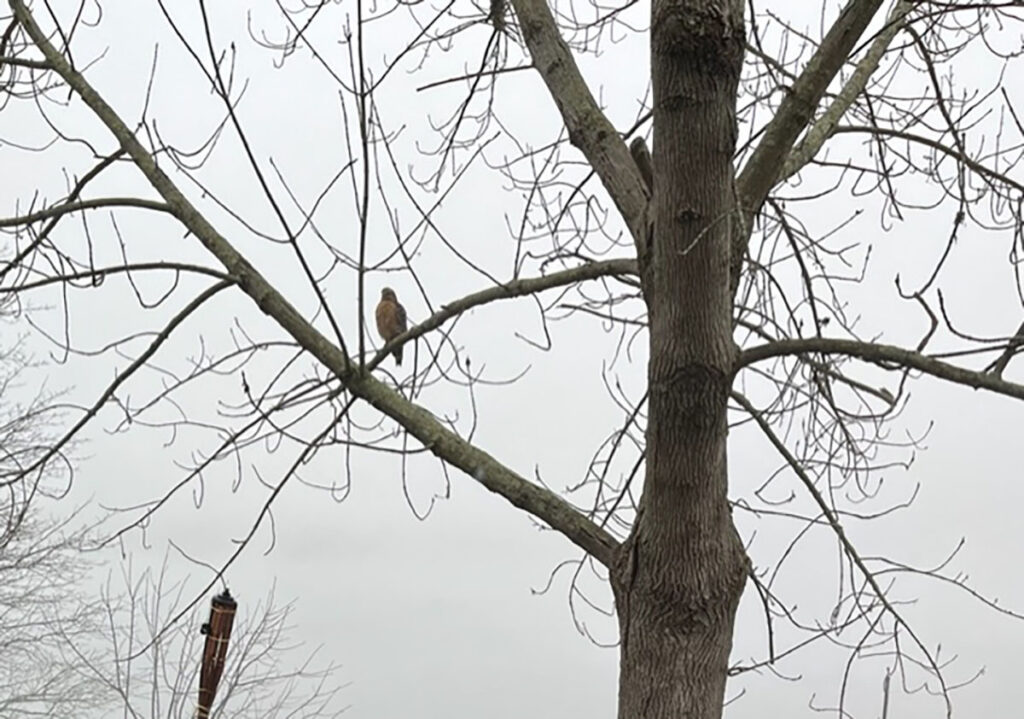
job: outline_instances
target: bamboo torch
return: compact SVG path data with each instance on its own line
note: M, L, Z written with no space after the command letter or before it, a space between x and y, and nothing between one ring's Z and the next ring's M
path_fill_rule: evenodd
M197 714L198 719L208 719L223 670L237 604L225 587L224 592L212 598L209 622L202 626L201 631L206 637L201 666Z

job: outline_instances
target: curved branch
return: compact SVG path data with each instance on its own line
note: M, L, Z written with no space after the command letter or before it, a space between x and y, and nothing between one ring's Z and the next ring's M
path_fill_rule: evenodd
M43 61L32 60L15 57L4 56L0 56L0 66L8 65L13 66L17 66L45 70L51 69L49 64Z
M147 209L164 212L171 212L171 208L165 203L139 198L121 197L101 198L67 203L47 208L20 217L0 218L0 228L7 227L13 227L30 224L41 220L59 217L77 211L110 207L131 207Z
M386 344L378 352L370 364L371 368L375 366L397 347L401 346L439 327L447 321L475 307L498 300L534 294L546 290L588 280L611 276L637 275L637 262L630 259L614 259L587 264L535 278L518 279L470 294L444 305L426 320L412 327Z
M995 182L1001 183L1020 192L1024 193L1024 183L1019 182L1008 176L986 166L957 149L951 148L944 144L930 138L910 132L895 129L866 126L851 126L843 125L833 128L833 134L848 133L864 133L900 139L926 146L955 160L976 173L980 176Z
M199 265L183 263L161 261L119 265L82 271L74 273L56 275L6 288L0 287L0 295L6 294L17 293L46 286L57 283L63 283L83 279L92 279L97 286L106 276L114 274L156 270L191 273L208 276L233 283L233 278L221 271Z
M598 527L555 493L530 482L442 425L429 411L409 401L362 369L321 333L244 257L209 222L191 203L159 166L117 114L49 41L21 0L8 0L16 17L34 43L65 81L107 127L150 183L167 203L175 217L216 257L258 307L339 379L349 391L394 419L436 456L461 470L511 503L547 523L605 565L610 564L618 544L611 535ZM641 181L636 173L638 189Z
M39 247L43 244L63 216L57 215L50 220L40 232L7 262L0 269L0 282L4 279L8 273L18 266ZM121 158L124 153L124 149L119 149L105 157L91 169L78 179L68 196L64 200L65 204L76 201L88 184Z
M896 346L833 338L811 337L782 340L754 347L741 352L737 364L738 369L762 360L789 355L799 355L807 353L840 354L881 365L894 364L901 368L914 370L961 385L989 391L1018 399L1024 399L1024 386L1003 380L994 374L962 368L917 352Z
M879 0L850 0L839 16L781 103L778 110L766 126L759 143L736 180L736 192L743 220L733 231L730 254L730 285L734 293L738 286L743 259L746 253L752 217L758 212L771 189L776 185L796 140L809 125L821 100L829 85L839 72L857 42L883 3Z
M363 398L383 413L395 419L427 448L430 452L466 473L487 489L500 495L512 504L550 525L605 566L611 565L618 543L611 534L600 528L558 495L525 479L488 454L447 429L426 409L407 400L401 395L367 373L355 373L344 381L347 388L354 394Z

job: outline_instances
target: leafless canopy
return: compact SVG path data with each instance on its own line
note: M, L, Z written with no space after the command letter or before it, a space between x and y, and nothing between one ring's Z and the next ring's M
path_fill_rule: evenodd
M111 537L148 529L168 502L215 481L263 488L262 500L230 555L214 557L221 574L261 531L273 533L273 505L286 488L299 484L342 502L372 457L392 457L414 512L425 514L456 477L478 482L573 542L582 557L566 564L574 610L612 614L599 585L619 565L642 503L648 434L648 319L656 273L651 196L658 196L659 146L653 143L653 171L637 165L651 138L650 77L634 60L646 56L649 3L588 1L280 3L244 11L217 3L133 3L130 11L85 1L79 8L10 0L0 39L0 169L9 177L0 226L7 239L0 293L27 315L58 359L71 369L103 366L111 380L74 407L61 440L21 462L17 473L37 473L94 426L131 436L154 430L178 451L177 479L118 508ZM767 639L764 654L733 664L731 676L764 669L789 678L789 656L810 644L834 644L850 656L838 698L820 705L847 711L846 683L856 659L879 656L908 693L924 684L949 707L949 691L973 672L947 666L904 615L900 582L924 575L998 607L951 570L952 555L927 568L858 551L854 527L908 507L917 493L915 477L882 487L881 477L909 464L928 426L909 426L900 419L916 379L924 376L1020 400L1021 275L1024 127L1010 76L1020 75L1021 4L849 0L814 4L821 16L809 25L807 3L675 3L683 7L726 6L746 17L730 211L714 221L728 229L735 358L728 409L732 436L772 459L757 479L730 480L728 501L752 562L747 591L756 593ZM481 399L517 395L532 370L584 338L620 419L569 478L512 468L476 439L487 429ZM971 295L944 296L943 281L968 243L997 246L1005 259L990 297L994 330L963 323ZM411 317L408 331L381 347L373 334L372 308L383 285L395 286ZM795 612L790 580L810 556L836 586L829 602ZM123 47L100 30L114 21L145 29ZM900 302L881 316L864 299L895 290ZM412 468L443 479L428 492L408 486ZM920 238L913 227L942 218L941 237ZM384 359L400 344L409 360L398 369ZM886 239L885 264L876 273L871 251ZM573 422L574 408L553 403L546 411Z

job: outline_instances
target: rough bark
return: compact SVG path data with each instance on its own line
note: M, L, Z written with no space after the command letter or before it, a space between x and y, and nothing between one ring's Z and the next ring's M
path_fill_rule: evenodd
M733 157L736 138L735 100L742 61L744 33L742 0L654 0L651 39L654 109L654 239L652 250L647 470L640 518L621 552L614 576L621 637L619 719L720 718L735 614L749 565L727 506L726 407L737 351L732 339L730 280L730 217L735 207Z

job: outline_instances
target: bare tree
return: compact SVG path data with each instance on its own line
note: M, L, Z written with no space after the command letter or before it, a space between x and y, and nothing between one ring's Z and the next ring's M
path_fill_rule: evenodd
M85 641L68 636L67 645L79 657L99 656L83 662L82 675L99 687L100 702L95 717L119 714L135 717L194 718L204 637L199 629L209 608L199 605L168 631L168 623L191 599L189 582L171 580L166 556L162 565L137 572L129 560L121 564L118 578L109 577L102 596L104 627ZM301 643L292 640L291 604L278 605L273 589L263 599L243 601L228 649L227 659L210 717L304 717L308 719L339 716L344 710L333 664L319 662L317 649L304 653Z
M822 4L818 26L792 20L806 4L703 0L652 0L652 4L493 0L485 7L417 3L281 5L247 15L244 51L240 20L201 1L187 9L158 0L148 27L162 22L194 76L192 93L175 84L170 108L203 121L207 136L170 132L157 116L164 46L153 52L148 83L129 109L119 87L95 82L88 32L99 14L91 3L73 12L11 0L0 47L0 77L15 124L6 133L32 126L46 137L7 138L7 145L35 150L31 166L56 174L59 147L78 158L62 191L29 189L6 220L15 251L0 273L0 291L20 297L50 292L64 312L45 332L67 358L113 353L125 362L51 449L56 453L113 405L119 431L151 426L202 445L173 487L139 505L118 532L144 529L173 495L221 471L263 483L266 498L221 571L245 549L286 485L300 483L344 497L354 463L373 451L400 454L402 474L426 456L477 481L577 545L573 600L586 593L585 569L610 583L620 636L619 717L720 717L729 677L769 668L811 643L832 643L850 656L834 711L847 716L846 677L858 658L886 658L885 676L898 675L907 692L922 683L952 711L946 664L906 618L892 583L924 575L989 602L941 564L927 569L857 551L847 527L900 507L904 500L879 495L879 473L908 459L916 443L894 441L890 433L918 376L1024 400L1024 386L1009 379L1020 342L1012 316L994 335L961 326L941 293L942 275L966 231L1004 239L1012 261L1007 283L1020 300L1021 182L1016 176L1024 134L1012 93L969 72L981 60L1009 75L1019 68L1022 4L860 0ZM607 386L623 414L566 498L510 467L474 441L478 389L509 381L471 365L461 331L471 311L496 312L499 301L520 297L536 308L543 334L533 347L551 348L554 321L569 316L603 322L615 371L648 365L639 389L609 372ZM943 246L908 256L896 289L924 320L925 331L903 345L864 339L856 290L871 283L866 209L876 212L883 230L941 213L952 217ZM801 545L824 535L836 548L836 601L810 620L794 611L777 577ZM244 60L263 50L334 104L299 113L280 97L251 112L246 104L260 84L244 78ZM424 316L374 351L371 315L385 272L399 272ZM780 462L759 487L729 483L727 438L754 428ZM729 663L738 605L748 585L762 603L769 641L764 658ZM603 107L584 78L585 63L637 66L636 41L648 45L651 73L631 72L630 97ZM505 189L506 244L463 221L489 175ZM315 172L266 150L283 134L314 132L326 119L335 127L336 146L306 159ZM421 93L446 93L448 114L427 124L432 146L407 128L420 122L401 72L412 69ZM71 334L77 304L98 296L117 303L103 341ZM779 553L749 541L766 521L799 528ZM396 369L383 361L400 346L410 360ZM344 191L351 195L351 216L338 209ZM461 405L439 389L464 388ZM290 453L283 467L262 450Z
M0 665L0 714L6 717L38 716L59 717L81 717L101 704L101 693L82 671L81 659L68 650L68 641L88 641L98 629L97 604L89 599L84 582L88 568L78 547L79 534L68 530L70 522L47 521L33 511L21 523L17 531L10 534L0 553L0 645L4 658ZM98 657L91 651L81 657L98 662Z
M40 368L16 341L1 354L0 475L2 479L0 554L0 716L72 718L111 716L193 717L202 650L199 629L202 607L166 633L167 617L179 611L186 582L171 583L166 565L134 576L130 557L121 562L120 583L109 579L99 599L90 590L102 557L88 552L95 539L80 510L67 512L58 520L51 517L72 476L74 461L61 451L52 463L39 462L53 445L52 431L62 412L55 396L32 386ZM277 605L273 592L243 607L212 716L253 717L323 717L340 715L339 688L334 682L335 666L316 664L316 650L292 663L291 658L302 646L291 638L290 605ZM0 315L9 327L17 327L12 317Z
M52 433L60 418L57 398L40 387L39 369L13 332L18 328L10 298L0 308L0 320L5 330L5 345L0 353L0 654L0 716L74 717L96 705L98 697L94 687L75 671L76 662L66 662L65 639L88 636L96 627L94 607L88 600L82 584L90 566L79 550L84 532L75 528L78 512L67 512L61 521L48 517L46 501L64 494L70 480L72 466L63 454L55 454L53 462L39 462L52 444Z

